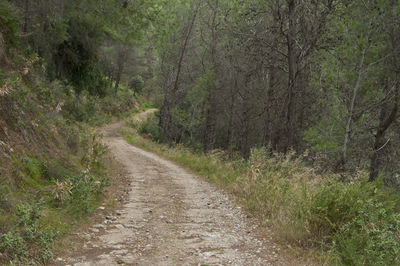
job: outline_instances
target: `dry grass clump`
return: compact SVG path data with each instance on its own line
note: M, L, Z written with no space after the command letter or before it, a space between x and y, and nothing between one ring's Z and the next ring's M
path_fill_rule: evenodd
M67 200L72 194L73 184L71 181L63 181L61 182L57 181L54 187L51 192L53 196L54 200L58 201L59 202L63 202Z

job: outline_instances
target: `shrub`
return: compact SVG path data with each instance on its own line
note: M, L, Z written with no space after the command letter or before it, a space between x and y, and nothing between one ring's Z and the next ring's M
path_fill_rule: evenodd
M134 94L141 94L143 90L144 86L144 82L142 77L140 75L136 75L129 80L128 84L128 88L134 92Z
M41 203L33 205L21 204L17 206L16 210L17 222L9 231L1 236L0 241L0 252L7 256L11 264L21 264L30 263L33 257L42 263L46 263L53 255L51 251L51 246L55 241L57 234L55 231L41 227L38 222L41 215Z
M331 240L332 236L337 232L339 228L353 219L357 215L357 211L362 207L363 201L371 194L363 188L360 182L355 183L357 184L348 185L338 182L332 182L334 183L321 186L316 192L311 201L309 224L312 233L316 239L327 240Z
M42 183L49 180L45 179L48 173L48 169L45 163L42 162L38 157L32 156L23 155L23 156L17 158L13 158L14 164L14 172L17 178L18 184L23 186L26 185L31 186L35 188L40 188Z
M138 132L143 135L144 135L148 136L152 138L152 140L159 142L161 141L161 135L158 123L158 119L157 116L153 116L143 122L140 127Z
M373 199L369 199L359 208L354 218L342 225L334 236L334 240L332 250L336 252L338 257L338 263L345 265L399 265L400 261L399 255L400 249L400 213L394 213L388 209L383 203Z

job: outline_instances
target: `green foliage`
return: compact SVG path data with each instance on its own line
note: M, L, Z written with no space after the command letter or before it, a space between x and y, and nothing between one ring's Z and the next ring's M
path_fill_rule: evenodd
M92 212L97 204L98 197L103 190L103 189L108 183L108 179L106 175L100 178L93 175L82 173L82 174L71 177L70 176L67 180L71 182L72 186L71 194L67 201L63 203L70 209L71 215L74 215L75 217L79 217L85 214Z
M323 184L315 193L312 198L312 203L310 207L310 213L313 218L309 221L311 230L319 233L319 238L323 239L327 236L331 236L338 232L345 225L351 222L364 212L369 212L372 216L376 210L374 206L371 202L380 203L384 204L386 212L392 213L396 211L396 206L399 199L396 195L387 188L378 183L369 183L362 181L355 181L350 184L339 182L331 182L327 184Z
M84 93L79 96L72 92L71 92L70 96L66 98L64 109L64 114L67 119L71 121L83 122L84 121L89 121L95 116L96 112L96 106L97 102L95 98L92 98L88 95Z
M400 212L395 212L385 204L393 202L379 201L375 199L366 199L357 211L353 219L341 226L337 234L335 234L332 250L338 254L339 259L337 264L346 265L398 265L400 262L399 253L400 255L400 244L399 240L400 230Z
M137 102L133 91L121 88L116 96L111 92L110 79L106 79L100 49L110 37L105 35L105 18L102 13L113 14L113 10L122 8L113 1L106 1L101 3L97 1L0 1L0 122L4 131L0 129L2 141L0 149L3 156L3 146L9 148L8 144L13 147L9 166L1 164L0 201L0 264L23 265L47 264L52 255L54 241L98 207L105 186L109 185L107 169L102 159L107 149L94 136L88 133L91 129L85 124L101 125L116 117L120 117L136 108ZM119 32L120 36L131 35L130 46L138 35L134 33ZM143 86L143 80L138 79L135 89L137 93ZM6 157L2 157L1 162L9 162ZM130 17L127 11L124 19ZM111 23L118 24L119 20L115 20Z
M37 157L25 155L14 159L14 172L18 178L18 182L21 187L30 187L41 188L42 183L48 181L44 178L47 173L47 168L45 164Z
M144 102L141 104L141 108L144 110L146 110L154 108L154 105L150 102Z
M121 117L135 109L137 105L137 100L134 94L128 90L119 91L117 95L115 96L111 94L103 98L96 97L84 92L79 95L70 90L65 98L65 103L63 110L64 117L71 122L88 122L95 125L101 125L110 121L112 117Z
M214 85L215 79L215 75L214 71L210 70L198 78L193 88L188 91L183 104L181 107L174 107L171 111L172 120L176 128L174 140L183 143L192 147L200 148L201 144L198 140L201 134L205 119L205 109L208 109L207 103L208 89Z
M84 91L88 92L92 95L96 95L104 97L106 94L107 83L102 73L98 57L98 49L100 45L102 34L101 30L98 25L94 24L86 17L75 17L70 19L68 26L68 32L69 38L60 44L55 55L55 59L57 67L60 71L59 78L65 78L71 81L77 93Z
M34 262L33 257L41 263L45 263L52 258L53 254L51 251L51 247L57 236L57 232L43 227L39 225L39 220L41 216L41 203L33 205L21 204L16 207L17 222L15 226L12 226L11 230L1 236L0 248L0 252L7 256L11 264L22 264Z
M52 251L54 242L58 236L68 231L69 226L97 208L104 187L108 185L108 175L102 159L107 150L105 146L98 141L98 136L87 135L79 142L82 147L77 152L85 151L81 165L77 165L72 160L75 155L67 151L66 153L71 159L61 162L59 158L46 159L45 155L39 156L38 154L24 155L13 158L14 172L17 186L1 184L0 211L1 216L0 221L0 251L2 255L0 262L20 264L45 264L53 256Z
M1 53L4 48L3 45L6 45L7 48L14 47L18 44L19 40L20 21L16 10L11 4L6 1L1 1L0 4L0 56L4 56ZM1 39L4 38L4 40Z
M148 119L141 124L139 130L137 131L141 134L148 136L150 136L152 140L159 142L161 141L161 135L159 127L159 121L158 116L153 116L149 119Z
M338 5L337 9L329 23L325 37L325 42L332 40L339 40L329 49L322 49L316 53L314 60L321 68L317 71L312 71L311 83L320 96L315 109L319 114L314 125L306 129L303 135L308 147L320 156L324 156L325 165L334 166L343 152L346 126L351 133L351 137L346 152L346 166L353 170L363 162L366 166L371 157L370 150L366 152L373 142L370 130L379 124L379 113L383 105L392 106L392 100L387 97L387 88L388 80L396 80L395 73L399 66L391 60L398 61L398 55L393 48L393 37L399 29L397 21L399 17L395 10L399 3L385 0L383 1L348 1ZM394 57L389 58L389 53Z
M144 86L144 82L142 77L140 75L136 75L129 80L128 87L131 90L136 94L141 94L143 90Z

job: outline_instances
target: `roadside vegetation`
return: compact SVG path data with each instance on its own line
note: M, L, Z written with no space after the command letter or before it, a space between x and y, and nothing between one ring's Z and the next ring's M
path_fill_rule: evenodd
M239 156L230 158L226 152L217 149L207 155L198 150L178 144L168 145L159 142L160 134L157 126L157 117L153 116L142 124L128 121L122 131L127 141L140 147L168 158L204 177L235 195L240 203L265 226L269 226L284 250L301 256L312 253L316 263L342 265L396 265L400 263L399 253L400 249L400 197L397 191L384 185L381 179L374 182L368 182L368 173L360 171L353 175L348 175L346 182L341 181L339 175L331 174L322 174L307 165L307 154L297 155L293 152L285 154L273 153L264 148L253 148L248 161Z
M85 223L106 198L105 191L115 180L116 164L101 141L102 136L96 133L97 127L138 111L143 97L138 94L145 90L143 78L147 69L138 63L121 68L136 56L133 43L140 39L139 32L125 41L116 36L127 21L118 24L109 22L115 18L102 16L98 13L105 7L107 13L128 12L123 6L114 5L116 1L109 1L107 6L101 6L98 2L91 5L78 1L0 1L0 265L39 265L49 263L54 255L55 248L62 249L60 242L68 233ZM123 46L124 56L122 61L116 60ZM140 16L139 10L129 10ZM133 70L136 66L142 70Z

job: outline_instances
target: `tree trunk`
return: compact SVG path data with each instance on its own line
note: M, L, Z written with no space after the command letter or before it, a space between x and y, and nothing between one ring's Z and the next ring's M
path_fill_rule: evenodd
M205 137L203 150L206 153L214 149L216 140L216 127L217 105L217 89L216 78L218 75L218 68L216 60L217 39L216 32L216 23L218 8L218 0L216 0L215 7L213 7L213 14L211 26L211 37L210 54L213 71L213 79L214 77L213 83L209 89L208 98L208 104L209 104L206 116Z
M234 131L234 112L236 96L237 84L237 79L235 76L234 81L234 85L232 90L231 88L231 94L229 114L228 131L228 153L230 158L232 158L233 151Z
M243 104L242 119L242 123L240 133L240 149L242 156L246 159L248 159L250 155L250 145L249 141L250 127L250 100L246 91L243 95ZM248 87L249 81L250 83L251 74L247 74L245 78L244 86Z
M273 100L272 98L275 85L275 68L273 64L271 63L268 69L268 77L267 98L267 102L265 108L266 112L266 116L264 120L264 128L265 126L262 144L265 146L269 146L269 150L274 148L274 144L272 141L272 132L273 130L271 118L271 104Z
M160 123L163 137L169 137L170 133L169 131L171 126L171 116L170 112L175 105L179 82L182 65L183 60L188 42L200 7L201 1L202 0L198 0L195 8L185 36L184 41L180 53L177 65L177 70L172 89L170 92L165 88L166 92L164 96L164 103L161 110L161 116Z
M296 83L297 69L296 34L297 31L296 26L296 7L295 0L289 0L288 5L289 21L287 38L288 52L288 89L286 109L286 136L287 142L284 151L291 147L293 143L293 133L294 129L293 120L292 113L293 115L294 99L294 94L296 90L297 82Z
M119 85L123 71L125 62L125 53L123 49L120 51L119 52L117 62L118 67L115 78L115 84L114 91L115 95L116 95L118 91Z
M394 105L389 115L387 117L387 107L384 103L381 108L380 120L375 137L372 156L371 155L369 180L370 182L374 181L379 174L380 166L380 154L381 152L390 140L385 142L384 138L386 130L390 127L390 125L394 123L396 119L398 110L399 94L399 90L400 89L396 88L396 93Z
M174 100L174 95L175 97L178 90L179 81L182 65L183 60L188 42L190 36L200 7L201 0L198 0L196 8L195 8L193 16L188 28L184 41L179 58L177 66L177 71L172 91L172 95L173 99L171 100Z
M335 167L336 171L343 171L347 160L347 154L350 137L352 131L352 127L355 105L357 96L361 81L364 65L365 56L367 47L365 46L364 46L360 60L358 68L358 75L355 86L353 88L352 98L350 103L348 116L346 125L342 152L341 158Z

